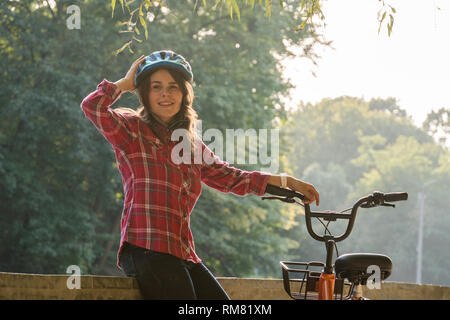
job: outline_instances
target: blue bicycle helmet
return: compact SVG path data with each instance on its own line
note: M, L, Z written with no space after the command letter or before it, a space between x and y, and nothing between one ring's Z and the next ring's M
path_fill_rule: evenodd
M154 52L147 56L142 64L138 66L135 76L135 85L137 86L139 82L142 78L145 73L155 67L160 66L171 66L182 72L188 81L192 83L193 81L193 76L192 69L190 65L184 57L172 51L168 50L163 50Z

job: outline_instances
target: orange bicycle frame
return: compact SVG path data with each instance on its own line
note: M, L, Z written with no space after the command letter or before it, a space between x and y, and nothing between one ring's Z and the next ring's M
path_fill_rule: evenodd
M318 300L333 300L333 297L335 285L335 274L333 273L329 274L325 273L322 273L319 280L318 293Z

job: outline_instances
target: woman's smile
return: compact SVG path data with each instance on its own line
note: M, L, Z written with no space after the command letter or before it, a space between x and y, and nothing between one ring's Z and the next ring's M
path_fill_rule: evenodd
M169 107L174 105L174 103L172 102L159 102L158 104L163 107Z

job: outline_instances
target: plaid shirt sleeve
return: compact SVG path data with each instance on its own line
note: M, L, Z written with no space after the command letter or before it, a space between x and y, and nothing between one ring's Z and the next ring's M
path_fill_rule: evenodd
M130 116L126 117L126 113L118 113L109 107L121 96L121 91L115 84L105 79L97 86L97 90L89 94L81 103L81 107L86 117L90 119L101 134L105 137L107 141L117 147L123 147L130 142L134 135L132 128L131 130Z
M256 171L249 172L232 167L226 162L223 161L212 152L207 146L202 143L202 154L204 155L204 159L201 171L201 178L202 182L211 187L222 192L231 193L242 196L253 193L258 196L264 195L268 180L271 175L267 173Z

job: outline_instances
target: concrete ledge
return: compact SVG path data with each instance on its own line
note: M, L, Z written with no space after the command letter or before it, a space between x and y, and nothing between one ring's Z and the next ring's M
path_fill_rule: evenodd
M0 273L0 299L39 300L116 300L141 299L141 295L139 289L136 279L124 277L94 276L87 275L80 277L80 289L68 289L67 284L70 275L44 275L30 274L8 273Z
M423 285L395 282L383 282L381 285L381 289L374 289L370 290L365 286L363 290L363 295L369 299L378 300L450 300L450 287L433 285Z
M80 289L68 289L67 284L70 275L49 275L6 273L0 272L0 299L15 300L135 300L142 299L136 279L124 277L99 276L85 275L80 277ZM281 279L258 279L219 277L217 279L233 300L290 300L289 296L285 293ZM384 282L380 289L369 290L364 287L364 296L373 299L402 300L413 300L417 299L424 300L450 300L450 287L389 282Z
M243 278L221 277L217 277L218 282L221 284L232 300L292 300L285 291L281 279L259 279Z

